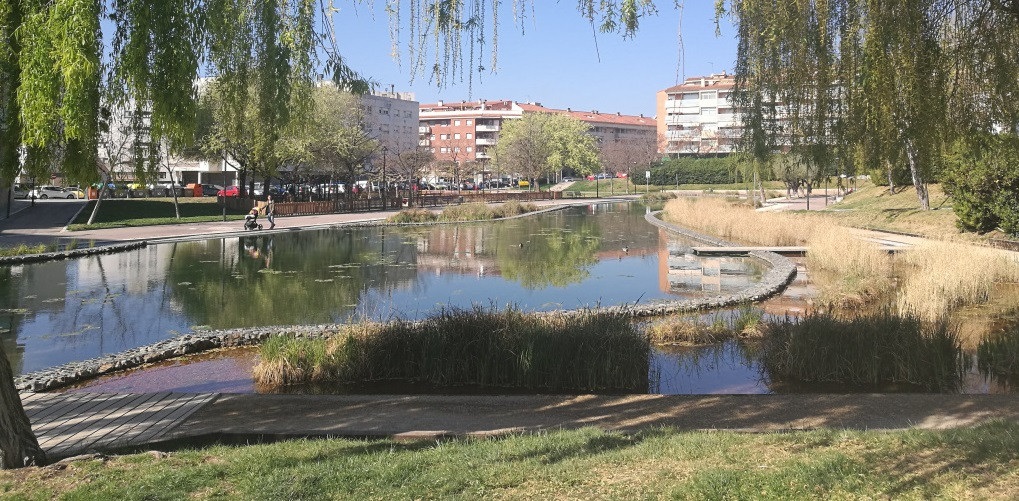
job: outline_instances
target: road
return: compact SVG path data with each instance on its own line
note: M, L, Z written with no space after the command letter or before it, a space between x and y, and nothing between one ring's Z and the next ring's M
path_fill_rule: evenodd
M33 207L29 202L17 201L14 211L27 203L28 206L14 214L8 219L0 221L0 247L9 247L21 244L32 245L62 243L80 237L75 234L61 231L82 207L86 202L82 200L36 200Z

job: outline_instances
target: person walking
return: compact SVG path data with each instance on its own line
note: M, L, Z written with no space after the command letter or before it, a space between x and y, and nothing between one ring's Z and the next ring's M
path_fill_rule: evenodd
M266 218L270 225L269 229L273 229L275 225L274 218L274 212L275 204L271 195L267 196L267 202L265 208Z

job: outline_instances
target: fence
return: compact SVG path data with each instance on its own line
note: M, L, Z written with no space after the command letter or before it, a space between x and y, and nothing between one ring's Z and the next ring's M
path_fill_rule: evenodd
M553 200L562 198L562 192L481 192L465 191L460 193L438 192L401 192L388 198L360 196L352 199L344 198L333 200L298 202L276 202L274 211L275 215L282 216L328 214L334 213L380 211L398 209L405 207L440 207L474 202L493 203L505 202L510 200L527 201ZM265 202L247 198L227 197L226 204L232 211L246 211L253 207L263 207Z

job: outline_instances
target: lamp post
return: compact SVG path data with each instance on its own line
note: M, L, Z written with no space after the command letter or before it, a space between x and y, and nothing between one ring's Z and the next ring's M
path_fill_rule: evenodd
M388 150L387 146L384 145L382 148L383 160L383 182L382 186L383 194L383 210L388 209L388 188L386 172L386 158Z

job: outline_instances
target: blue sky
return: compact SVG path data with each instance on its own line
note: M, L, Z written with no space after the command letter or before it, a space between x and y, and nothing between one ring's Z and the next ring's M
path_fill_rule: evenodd
M412 83L409 65L400 66L390 55L391 48L387 14L383 10L384 2L352 7L347 2L336 16L338 41L343 55L351 66L388 89L391 83L399 91L413 91L420 102L453 101L483 98L539 102L550 107L654 115L655 92L675 84L677 75L679 14L669 1L659 1L660 11L657 16L643 19L638 34L632 39L624 39L618 34L598 33L596 47L590 24L577 13L575 0L554 1L535 1L534 17L527 19L523 36L512 20L511 2L504 1L500 14L498 72L475 75L472 96L468 91L467 81L451 83L440 89L419 74ZM685 48L685 73L687 77L731 70L736 54L735 29L727 23L721 25L721 37L715 37L714 2L707 0L687 1L683 15L683 36ZM406 58L406 40L402 40L402 57ZM484 65L489 66L490 53L483 56ZM402 36L406 39L407 31L404 26Z

